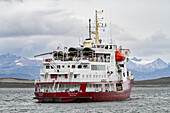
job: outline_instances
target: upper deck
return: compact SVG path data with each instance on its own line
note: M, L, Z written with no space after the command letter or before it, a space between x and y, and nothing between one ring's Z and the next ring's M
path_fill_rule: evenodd
M91 31L91 25L89 25L89 38L85 39L83 43L84 44L79 47L69 47L71 48L64 47L62 50L60 46L56 51L39 55L35 57L48 54L52 54L52 58L46 59L44 59L43 63L43 67L40 71L40 81L43 82L49 82L53 81L60 82L110 82L123 80L126 81L131 73L127 71L126 64L128 60L128 56L129 50L127 49L117 48L117 45L113 42L111 41L107 43L103 43L101 39L99 41L98 28L103 28L107 26L100 25L99 21L97 16L99 12L97 11L96 10L95 31ZM95 34L94 40L95 38L95 43L93 43L93 41L91 37L91 33ZM115 58L117 57L118 59Z

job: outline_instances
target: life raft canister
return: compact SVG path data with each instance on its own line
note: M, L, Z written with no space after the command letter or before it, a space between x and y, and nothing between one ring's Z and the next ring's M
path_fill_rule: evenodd
M120 51L115 51L116 62L120 62L125 60L125 57L123 53L120 53Z

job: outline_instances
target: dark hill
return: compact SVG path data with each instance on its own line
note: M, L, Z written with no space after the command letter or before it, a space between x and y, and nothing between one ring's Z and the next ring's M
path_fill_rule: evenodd
M158 79L146 80L138 81L134 81L134 86L156 86L154 87L159 86L170 86L170 77L165 77L163 78Z

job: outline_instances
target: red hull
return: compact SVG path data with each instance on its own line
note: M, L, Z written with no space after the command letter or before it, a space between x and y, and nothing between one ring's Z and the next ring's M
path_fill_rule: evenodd
M131 88L132 88L133 80L128 81L123 83L126 88L127 86L126 90L118 91L102 92L64 92L48 93L35 93L35 97L36 96L34 99L38 99L40 103L41 102L94 102L109 101L113 101L126 100L130 98Z

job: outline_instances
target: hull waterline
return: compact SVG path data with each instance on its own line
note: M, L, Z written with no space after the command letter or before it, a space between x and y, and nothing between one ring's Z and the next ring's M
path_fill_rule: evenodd
M40 103L41 102L96 102L111 101L115 101L128 100L130 98L131 90L133 82L133 80L131 80L123 84L128 86L128 89L120 91L101 92L64 92L48 93L44 93L38 92L40 93L35 93L35 95L34 99L38 99Z

